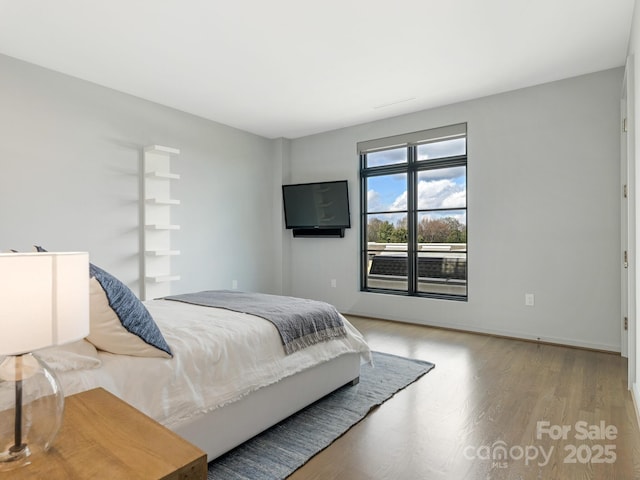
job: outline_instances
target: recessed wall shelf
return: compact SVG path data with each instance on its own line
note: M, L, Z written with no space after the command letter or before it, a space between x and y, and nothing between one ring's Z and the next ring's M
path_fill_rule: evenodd
M150 224L144 226L149 230L180 230L180 225L166 224Z
M148 178L152 178L170 180L179 180L181 175L177 174L168 172L161 172L151 171L144 174Z
M174 155L180 155L180 150L176 148L158 145L151 145L144 148L145 153L157 153L167 155L169 156Z
M171 171L171 160L180 154L180 150L176 148L157 145L152 145L144 148L144 174L142 178L142 199L141 206L143 214L143 240L141 261L142 265L143 286L141 295L143 299L165 296L171 294L171 282L180 280L180 276L172 272L171 258L180 255L180 251L171 248L172 238L172 232L180 231L180 226L171 222L171 213L173 208L180 205L180 200L174 199L171 194L171 184L180 179L180 175Z
M148 281L155 283L164 283L181 280L179 275L159 275L157 276L147 276L144 278Z
M155 256L179 256L181 251L177 250L150 250L145 252L146 255L154 257Z
M148 204L157 205L180 205L180 200L170 199L169 199L147 198L146 201Z

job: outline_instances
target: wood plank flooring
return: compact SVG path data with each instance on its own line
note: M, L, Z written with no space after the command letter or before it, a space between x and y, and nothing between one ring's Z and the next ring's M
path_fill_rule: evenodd
M627 389L627 361L619 355L521 341L358 317L348 318L364 335L372 349L435 362L435 369L385 403L291 476L291 480L364 479L414 480L509 479L519 480L558 479L566 480L640 479L640 431L630 393ZM592 438L580 439L586 429Z

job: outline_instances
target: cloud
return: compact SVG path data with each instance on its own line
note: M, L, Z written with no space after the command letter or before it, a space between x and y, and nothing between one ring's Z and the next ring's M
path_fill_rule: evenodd
M407 208L407 191L405 190L402 194L395 199L391 206L390 210L406 210Z
M466 205L466 190L464 185L460 185L449 179L440 179L436 180L420 180L418 183L418 206L420 209L447 208L464 208ZM391 206L390 210L403 210L407 208L407 192L405 191L395 199Z
M437 180L429 181L422 180L418 182L418 208L459 208L465 206L466 194L464 186L457 184L450 179L441 179Z
M442 207L447 208L458 208L466 206L466 190L462 190L453 193L447 197L442 201Z
M380 195L377 191L371 189L367 191L367 205L369 211L375 211L380 209L383 207Z
M376 166L403 163L407 162L407 152L406 148L399 148L401 149L396 149L377 152L374 152L367 154L367 167L372 167Z
M390 210L383 202L382 196L375 190L371 189L367 191L367 203L369 211L385 211ZM401 220L406 217L406 213L386 213L382 214L376 214L371 218L377 218L382 221L387 221L394 225Z

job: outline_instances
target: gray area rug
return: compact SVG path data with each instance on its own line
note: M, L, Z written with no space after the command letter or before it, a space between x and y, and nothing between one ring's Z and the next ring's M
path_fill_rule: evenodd
M346 386L341 388L262 433L231 451L209 463L208 480L269 480L284 479L307 462L311 458L329 445L362 419L374 408L434 368L434 363L402 357L377 352L373 352L374 367L363 365L361 369L360 382L354 386Z

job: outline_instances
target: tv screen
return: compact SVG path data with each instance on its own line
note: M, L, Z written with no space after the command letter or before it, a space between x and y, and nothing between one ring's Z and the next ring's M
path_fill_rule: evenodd
M283 185L283 198L286 229L325 229L350 228L350 216L347 180L339 181L312 183L301 184Z

